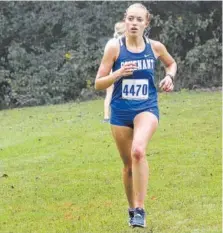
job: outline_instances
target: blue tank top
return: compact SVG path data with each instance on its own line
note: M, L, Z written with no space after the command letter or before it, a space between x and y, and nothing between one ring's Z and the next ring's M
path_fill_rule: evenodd
M130 111L146 110L146 109L157 106L157 91L155 85L154 75L156 62L157 59L155 57L152 49L151 44L145 41L145 48L143 52L137 53L133 53L127 50L125 40L127 38L123 37L119 39L120 47L120 52L118 57L113 66L112 70L113 72L121 68L121 66L127 62L136 62L137 66L137 70L133 71L133 75L129 76L122 77L114 83L114 88L111 103L111 107L113 110Z

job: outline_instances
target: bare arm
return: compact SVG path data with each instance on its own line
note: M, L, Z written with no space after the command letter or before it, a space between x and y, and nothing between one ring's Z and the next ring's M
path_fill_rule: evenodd
M116 60L118 56L119 52L119 47L118 40L114 39L111 39L107 44L105 48L103 57L101 61L101 63L96 76L95 83L95 89L98 90L102 90L107 88L112 85L115 81L124 76L128 76L131 75L136 65L134 64L126 64L122 67L114 72L110 72L114 63Z
M166 74L169 74L173 76L173 78L175 77L177 70L177 65L174 59L173 58L168 52L166 48L162 43L160 46L160 54L159 58L162 63L164 64L165 68Z
M168 92L173 90L174 84L173 86L173 81L175 77L177 70L177 65L175 61L171 55L168 52L165 46L161 43L156 41L156 42L152 43L154 44L153 46L156 52L159 59L164 65L166 74L163 80L162 79L159 86L163 89L163 90Z

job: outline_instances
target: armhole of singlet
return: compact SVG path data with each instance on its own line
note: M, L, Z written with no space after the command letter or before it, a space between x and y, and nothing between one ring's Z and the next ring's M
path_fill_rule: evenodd
M122 37L119 37L118 39L119 49L119 53L115 61L114 62L111 72L112 72L116 62L119 58L120 57L121 49L122 45L123 47Z
M123 40L122 42L123 37L119 37L118 39L119 49L119 53L117 57L117 58L114 63L119 59L121 51L121 47L123 46Z
M152 45L149 38L146 37L147 45L148 43L150 47L152 52L155 59L158 60L158 57L156 57L154 51L152 47Z

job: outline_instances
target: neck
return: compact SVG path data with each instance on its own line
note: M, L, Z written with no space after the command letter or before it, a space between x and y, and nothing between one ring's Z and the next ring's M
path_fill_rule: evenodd
M136 47L144 45L144 40L142 36L138 37L134 37L126 36L126 41L128 44L128 45Z
M145 48L145 44L144 40L142 36L138 37L134 37L126 36L126 44L127 48L128 48L133 51L138 52L140 52L144 50Z

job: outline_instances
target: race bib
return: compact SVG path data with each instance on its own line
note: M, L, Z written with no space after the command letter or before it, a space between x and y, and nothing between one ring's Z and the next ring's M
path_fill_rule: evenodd
M149 83L147 79L124 79L122 82L122 98L125 99L140 100L144 99L148 99L149 97Z

